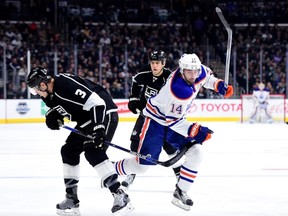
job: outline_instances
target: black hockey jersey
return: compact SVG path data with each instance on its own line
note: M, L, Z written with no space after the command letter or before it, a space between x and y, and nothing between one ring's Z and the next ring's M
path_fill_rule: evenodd
M53 93L46 98L42 98L48 107L52 108L56 110L62 115L66 117L71 121L75 121L79 124L83 124L88 122L92 119L89 114L89 108L99 105L105 105L106 113L113 111L117 112L117 106L113 101L109 93L101 86L87 79L81 78L81 77L69 74L60 74L54 77L54 84ZM105 116L98 116L102 113L97 113L97 118L104 119ZM95 93L99 96L92 97L91 95ZM104 100L105 104L102 103L104 102L100 99Z
M171 72L169 69L164 68L162 73L159 77L153 76L152 70L140 72L133 77L131 91L131 97L135 97L140 98L140 107L141 111L146 105L147 99L152 96L156 95L164 84L169 76L170 76Z

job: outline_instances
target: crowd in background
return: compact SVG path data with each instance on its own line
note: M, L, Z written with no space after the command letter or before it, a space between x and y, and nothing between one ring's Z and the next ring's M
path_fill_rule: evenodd
M159 1L131 1L100 1L92 7L88 5L89 1L85 1L85 12L77 7L73 8L65 7L59 9L62 13L56 21L52 14L54 9L50 1L40 1L32 7L23 7L30 16L25 13L21 13L12 5L6 5L0 9L5 11L0 16L6 16L0 24L0 98L4 98L3 91L3 65L5 61L8 74L6 98L27 98L27 88L25 82L27 71L27 51L31 50L31 66L42 65L53 75L55 70L54 63L57 58L57 73L76 73L81 76L86 77L99 83L99 70L101 70L101 82L114 98L124 98L128 96L125 90L130 84L133 75L142 70L148 69L148 55L154 49L160 49L165 51L167 55L167 66L173 71L177 66L177 61L183 52L196 52L205 65L207 61L206 50L207 42L212 49L211 54L224 66L226 50L227 35L215 13L215 1L185 1L181 0L165 1L160 4ZM272 93L286 93L286 73L285 56L288 51L288 27L283 27L276 24L287 22L283 19L288 16L288 1L259 1L255 2L247 1L217 1L233 29L233 48L237 52L236 71L236 81L241 93L251 93L254 86L262 80L269 87ZM17 13L17 16L31 22L18 21L14 22L6 21L12 18L13 13ZM247 78L247 53L250 55L248 65L249 77ZM204 91L201 97L205 98L210 96ZM209 65L217 73L221 74L213 65ZM77 49L77 59L75 59L75 45ZM55 27L55 22L64 28ZM246 90L247 79L249 84L248 92ZM263 61L263 65L259 65L260 57ZM99 57L100 50L102 58L100 63ZM263 76L259 77L261 69ZM244 25L234 25L235 23ZM259 55L262 50L263 55Z

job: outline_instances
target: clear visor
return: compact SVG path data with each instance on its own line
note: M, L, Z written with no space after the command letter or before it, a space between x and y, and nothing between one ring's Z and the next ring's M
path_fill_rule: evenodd
M36 89L37 90L39 90L35 87L32 88L28 87L29 91L32 95L37 95Z
M181 66L183 69L196 70L200 70L200 67L197 65L192 64L182 63Z
M189 69L185 68L183 71L183 73L188 74L186 75L192 76L197 78L200 74L200 70L198 69Z
M192 65L191 65L189 69L191 70L195 70L200 71L200 68L198 66Z
M186 62L180 62L179 64L180 68L184 69L195 70L199 70L200 72L201 66L202 65L188 63Z

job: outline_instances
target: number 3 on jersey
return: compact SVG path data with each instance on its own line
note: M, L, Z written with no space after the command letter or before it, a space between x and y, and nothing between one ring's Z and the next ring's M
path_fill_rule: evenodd
M86 94L86 92L79 89L77 89L75 93L75 95L78 95L82 97L80 98L85 98Z
M172 107L170 111L171 111L171 113L183 114L182 113L183 108L182 105L180 105L172 104Z

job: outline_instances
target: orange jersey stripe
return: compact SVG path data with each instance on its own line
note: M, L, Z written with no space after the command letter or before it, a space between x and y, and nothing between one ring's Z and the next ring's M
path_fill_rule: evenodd
M146 117L143 125L142 128L140 135L140 139L138 149L138 151L139 153L142 146L142 143L148 128L151 120L150 118ZM139 158L140 157L136 156L136 160L139 164Z

